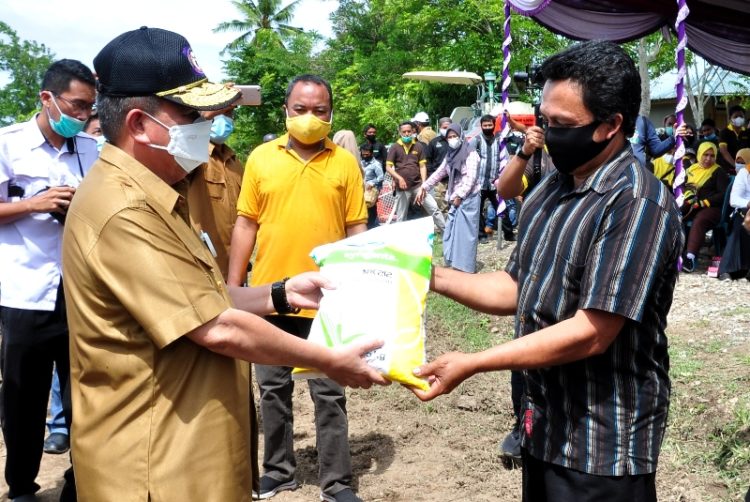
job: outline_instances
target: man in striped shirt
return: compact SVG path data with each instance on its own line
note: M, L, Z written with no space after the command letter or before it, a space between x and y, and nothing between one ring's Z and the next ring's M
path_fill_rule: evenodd
M516 315L516 339L477 354L450 353L414 371L432 382L429 392L414 391L423 401L448 392L474 373L496 370L523 370L525 381L522 415L523 483L524 500L531 501L656 500L655 471L666 424L670 387L665 329L677 274L677 261L683 245L678 208L668 190L635 160L628 138L633 132L640 101L640 77L632 60L621 48L610 42L583 42L547 59L541 68L545 81L541 110L546 122L545 142L557 171L545 177L526 199L521 213L519 240L505 271L474 275L436 267L431 289L484 313Z

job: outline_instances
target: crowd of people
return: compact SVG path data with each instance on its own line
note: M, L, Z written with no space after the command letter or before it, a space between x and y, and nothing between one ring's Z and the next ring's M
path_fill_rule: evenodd
M6 450L5 476L11 500L34 502L42 451L73 454L60 500L262 500L296 488L291 367L315 367L330 377L308 381L315 412L321 501L354 502L345 388L389 384L362 356L382 344L379 339L334 350L305 341L323 290L334 286L317 272L309 250L382 224L376 204L387 174L393 183L397 221L407 219L413 206L431 216L443 242L444 266L434 266L430 289L480 312L516 316L516 339L477 354L446 353L414 371L431 385L428 391L412 390L420 400L432 400L478 372L511 370L516 427L506 440L523 468L523 500L656 500L655 474L669 406L668 354L665 327L681 256L688 272L736 174L729 203L737 209L726 246L726 274L746 273L750 152L743 108L730 110L732 123L716 143L705 134L687 174L684 204L679 208L663 177L649 172L649 156L668 174L675 134L689 139L689 127L665 121L665 137L652 144L653 127L639 114L640 77L632 59L616 43L581 42L545 60L540 70L545 82L540 112L546 127L512 125L522 137L501 172L496 116L482 116L479 134L469 142L460 126L444 116L434 131L424 111L398 125L398 139L387 149L370 123L359 146L353 131L340 131L330 140L334 96L329 82L316 75L299 75L289 82L284 104L286 133L269 136L251 152L244 169L228 144L240 92L231 85L211 83L199 67L186 38L167 30L145 27L118 35L94 58L94 72L78 61L63 59L49 66L40 88L41 111L29 120L0 130L0 303L2 392L0 407ZM518 242L504 271L476 273L477 243L497 231ZM47 440L44 431L53 372L59 389ZM262 424L255 417L251 364L255 364ZM522 201L515 230L510 213ZM264 443L262 460L257 456L260 426Z
M642 156L642 161L669 189L673 186L677 162L681 161L686 174L681 210L683 217L683 231L687 235L682 267L683 272L691 273L696 270L700 250L705 244L707 234L711 231L712 261L720 260L717 275L720 280L750 279L750 245L747 235L741 231L742 222L750 206L750 182L748 178L748 154L750 146L750 132L746 124L746 111L741 105L733 105L728 110L729 121L727 127L719 131L714 120L710 118L703 119L697 133L693 124L685 124L675 129L676 117L670 114L663 119L664 127L657 129L645 118L640 118L641 135L637 131L631 139L634 151ZM685 149L684 156L680 159L675 157L677 136L681 136Z

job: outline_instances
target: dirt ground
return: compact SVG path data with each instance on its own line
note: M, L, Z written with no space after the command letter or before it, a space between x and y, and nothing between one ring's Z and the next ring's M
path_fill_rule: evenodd
M505 470L498 456L498 444L512 423L508 372L475 376L450 394L425 405L401 386L348 392L351 450L354 474L354 488L365 501L516 501L520 499L521 470ZM706 277L705 266L691 275L683 275L678 283L668 329L671 347L673 390L670 423L656 479L660 501L688 502L738 500L750 482L750 473L745 464L739 476L727 481L713 459L717 443L712 439L731 424L739 406L747 407L750 400L750 282L725 283ZM303 382L295 390L295 434L300 488L293 492L282 492L273 499L279 502L318 501L316 448L312 405ZM42 501L57 500L62 472L68 465L67 455L44 455L40 476ZM455 349L457 333L445 333L435 322L428 305L428 356ZM498 251L493 244L481 244L479 258L485 271L502 267L509 254L509 248ZM491 318L489 326L494 342L504 341L513 328L509 319ZM7 485L0 485L0 497L7 493ZM0 449L4 464L4 444ZM750 440L750 429L744 437Z

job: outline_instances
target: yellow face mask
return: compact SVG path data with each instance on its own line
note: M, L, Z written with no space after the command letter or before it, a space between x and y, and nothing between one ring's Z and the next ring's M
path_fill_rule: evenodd
M331 121L325 122L312 113L300 115L292 117L287 116L286 121L286 126L287 130L291 136L303 144L309 145L317 143L324 139L329 133L331 129Z

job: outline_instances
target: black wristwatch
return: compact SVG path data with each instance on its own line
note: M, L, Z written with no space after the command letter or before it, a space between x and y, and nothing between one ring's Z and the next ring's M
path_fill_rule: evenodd
M286 277L280 281L274 282L271 287L271 297L273 305L277 313L281 315L292 314L297 314L302 309L293 307L289 304L286 293L285 285L289 277Z
M533 154L532 155L528 155L524 154L522 148L519 148L519 149L516 154L516 156L526 161L528 161L531 157Z

